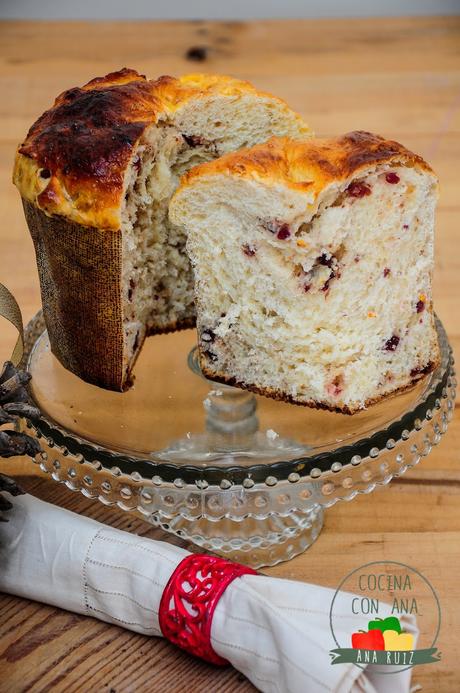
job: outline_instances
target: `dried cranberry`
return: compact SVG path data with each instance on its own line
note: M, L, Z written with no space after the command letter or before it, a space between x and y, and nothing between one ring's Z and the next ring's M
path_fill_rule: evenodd
M343 391L343 375L338 375L326 386L326 390L329 395L333 397L338 397Z
M204 145L208 142L202 137L197 135L188 135L182 134L182 136L186 142L189 146L194 148L195 147Z
M305 293L308 293L309 292L311 288L311 284L305 284L303 288Z
M256 248L248 244L246 244L242 246L242 251L243 249L244 254L250 257L255 255L256 253Z
M400 339L397 335L393 335L390 339L387 340L384 346L384 349L388 351L395 351L400 341Z
M394 172L388 172L385 177L385 180L390 184L395 184L399 183L400 179L400 177Z
M383 271L383 275L385 278L391 273L391 269L387 267L385 267Z
M330 281L336 277L336 273L333 271L331 271L331 273L328 279L325 283L321 289L321 291L326 292L329 290Z
M425 308L425 302L421 300L419 300L416 305L416 312L419 313L423 312Z
M359 256L355 256L354 258L354 262L357 263L361 262L360 261L360 257Z
M287 224L283 224L279 229L277 234L277 238L281 240L285 240L291 236L291 232L288 225Z
M291 230L288 224L276 219L262 220L261 218L260 222L263 228L273 234L276 234L277 238L281 240L285 240L291 237Z
M356 198L360 198L371 194L371 190L370 186L364 183L360 182L353 182L348 186L347 191L348 195Z
M128 296L128 300L131 301L133 296L133 291L136 285L134 280L131 278L129 283Z
M432 369L432 363L430 362L425 367L421 368L417 367L418 368L413 368L410 372L411 377L416 377L420 375L425 375L429 373Z
M333 262L334 256L330 256L329 259L325 253L323 253L317 260L318 263L324 266L331 267Z
M408 230L409 229L409 225L408 224L404 224L403 227L404 230Z

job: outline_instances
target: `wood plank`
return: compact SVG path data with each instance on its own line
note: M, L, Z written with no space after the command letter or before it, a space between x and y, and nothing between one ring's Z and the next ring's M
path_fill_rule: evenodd
M17 193L10 181L14 150L32 122L62 90L127 64L151 76L201 71L226 73L253 80L258 87L277 93L303 114L319 134L326 135L361 128L378 131L401 141L430 160L441 180L441 192L437 221L435 303L456 352L460 354L460 257L458 171L460 148L460 17L408 18L388 19L234 22L0 22L0 209L0 279L15 292L27 321L40 306L34 255ZM347 503L339 503L327 511L325 527L318 542L302 556L266 571L270 574L336 586L348 571L369 560L398 560L412 564L431 580L441 600L443 622L439 644L444 656L439 664L414 669L413 683L423 685L423 693L442 693L460 690L460 669L455 649L460 636L458 612L460 593L458 577L460 454L460 418L457 413L443 442L415 469L386 487ZM255 689L233 669L218 670L184 655L163 641L146 638L93 620L6 595L0 598L0 693L63 691L197 691L205 688L231 693ZM23 476L24 485L37 496L128 531L165 540L166 536L135 518L92 501L40 477L37 467L24 460L9 460L1 469ZM9 356L15 339L14 330L0 324L0 360ZM201 64L185 59L188 47L205 46L209 57ZM189 337L181 335L177 342L184 345Z

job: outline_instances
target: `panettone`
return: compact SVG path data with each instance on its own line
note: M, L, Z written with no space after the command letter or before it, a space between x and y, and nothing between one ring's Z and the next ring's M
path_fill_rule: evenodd
M340 138L297 141L279 138L196 167L185 176L170 205L172 223L183 226L188 236L187 249L195 271L197 319L202 370L207 377L291 402L352 414L385 396L409 387L440 363L432 303L434 214L437 196L437 179L424 160L397 143L366 132L352 132Z
M285 135L297 138L309 137L310 131L301 118L279 99L255 89L251 84L228 77L211 75L188 75L178 79L167 76L151 81L132 70L125 69L64 92L32 127L16 155L14 181L22 195L26 217L35 246L40 279L43 307L52 350L66 368L90 383L114 390L123 390L129 385L133 365L147 335L192 326L195 321L192 271L185 251L185 231L168 220L168 204L181 176L193 166L239 148L267 140L272 135Z

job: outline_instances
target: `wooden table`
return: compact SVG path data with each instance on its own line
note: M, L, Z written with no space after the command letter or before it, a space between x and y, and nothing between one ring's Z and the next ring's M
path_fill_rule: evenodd
M376 131L399 140L428 159L441 178L441 196L437 219L435 304L455 348L460 344L460 251L458 171L460 152L460 18L432 18L254 22L70 23L6 22L0 25L0 212L0 279L16 294L27 321L39 307L39 291L33 253L17 193L9 181L15 147L30 125L60 91L127 64L150 76L198 71L223 72L250 79L259 87L280 95L305 116L318 134L329 135L360 128ZM385 559L408 562L426 575L439 593L443 622L438 646L444 655L439 664L414 668L413 683L423 685L423 693L460 691L459 641L460 567L459 451L460 421L455 418L445 440L420 467L384 489L329 510L321 538L305 555L266 571L270 574L336 586L349 571L367 561ZM5 595L0 600L0 692L43 691L197 691L203 688L224 693L254 690L235 670L216 670L179 652L165 642L147 638L86 618ZM143 523L77 495L49 481L27 476L23 485L38 496L125 529L152 536L159 534ZM15 334L2 323L0 337L0 360L9 357ZM190 47L205 47L206 61L197 64L185 58ZM33 473L28 462L14 461L4 467L25 475Z

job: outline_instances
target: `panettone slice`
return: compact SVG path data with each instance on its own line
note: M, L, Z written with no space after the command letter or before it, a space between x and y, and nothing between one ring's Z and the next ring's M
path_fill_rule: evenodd
M439 364L439 354L432 303L434 215L437 196L437 179L425 161L399 144L365 132L354 132L335 139L311 139L301 142L274 138L269 143L222 157L217 161L201 165L185 176L170 205L171 220L186 229L188 250L196 276L196 299L201 365L206 377L288 401L352 414L394 392L407 388Z
M280 99L256 90L251 84L221 75L189 75L178 79L166 76L152 82L134 71L125 69L64 92L34 124L16 155L14 181L22 195L28 225L35 244L44 312L52 350L64 366L85 380L108 389L122 390L129 386L133 365L147 335L192 326L195 322L192 272L185 250L185 231L168 220L168 204L182 174L200 162L212 160L226 152L267 140L271 135L310 136L309 126Z

